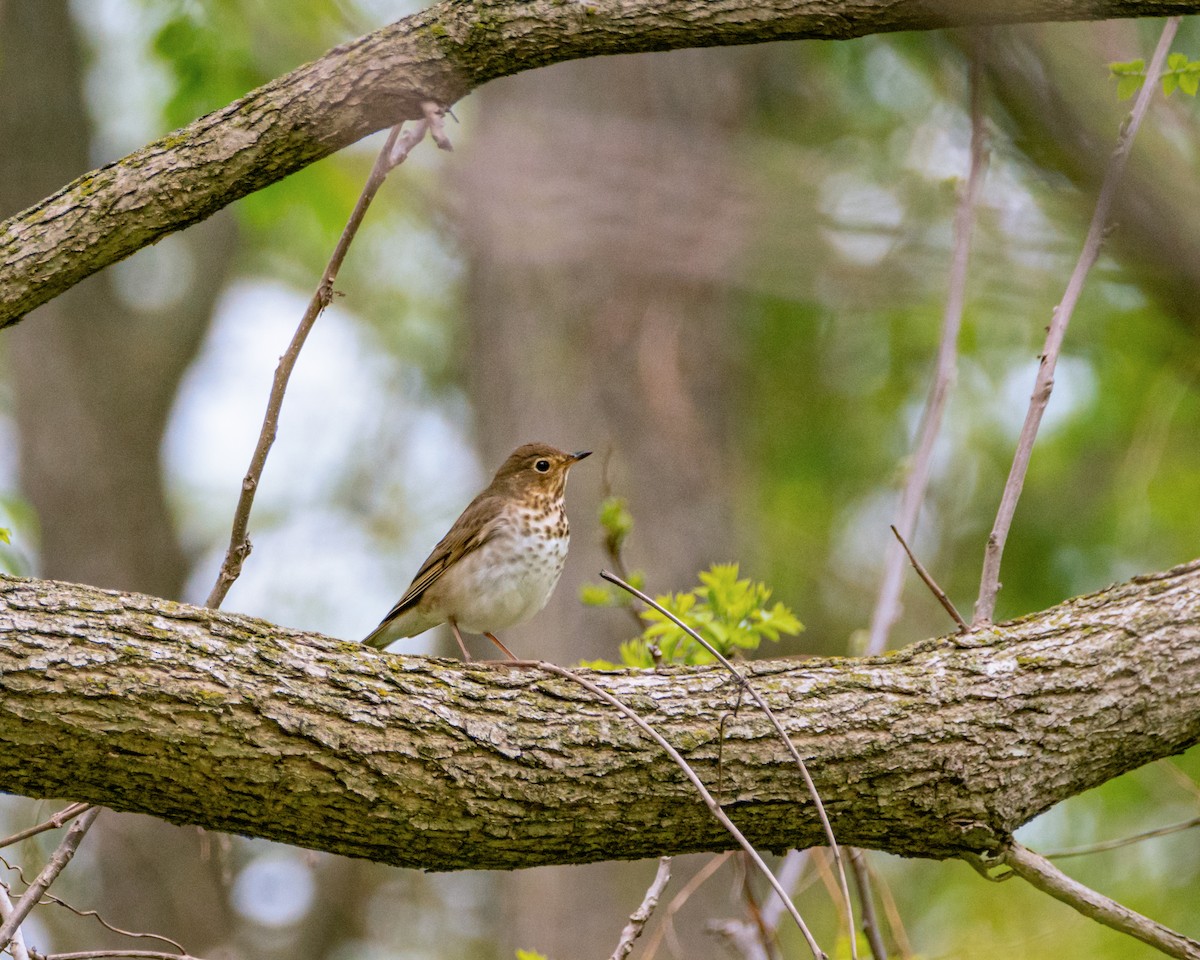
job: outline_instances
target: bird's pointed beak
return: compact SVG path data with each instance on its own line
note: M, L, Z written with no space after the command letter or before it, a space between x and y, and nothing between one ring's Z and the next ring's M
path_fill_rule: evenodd
M577 462L591 455L592 451L577 451L571 455L572 462Z

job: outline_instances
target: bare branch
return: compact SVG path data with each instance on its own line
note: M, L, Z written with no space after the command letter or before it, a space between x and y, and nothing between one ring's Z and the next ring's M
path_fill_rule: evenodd
M142 596L53 582L0 578L0 790L32 796L64 796L205 827L390 863L441 870L515 867L729 849L731 842L665 756L594 697L551 678L417 656L384 656L347 642L279 627L254 618ZM1200 741L1200 714L1191 708L1200 677L1200 566L1199 562L1131 581L947 643L931 639L880 658L767 660L739 664L767 700L810 767L841 843L937 859L996 847L1020 825L1064 799ZM790 755L763 714L745 709L719 729L740 690L717 667L583 673L652 719L710 784L724 755L723 792L738 799L736 822L755 846L805 847L822 843L825 832ZM539 805L539 818L510 818L501 832L466 827L505 817L514 803ZM616 789L639 797L633 806L607 804Z
M912 538L928 485L935 443L940 430L946 405L957 375L957 347L964 306L975 212L988 161L985 121L983 114L981 68L977 57L971 56L969 63L969 91L971 126L970 149L966 182L960 186L953 225L953 254L934 377L924 407L915 450L901 497L897 523L891 528L923 580L933 589L932 580L926 576L908 548L906 540ZM878 655L886 650L891 629L899 616L902 585L903 554L890 541L885 548L884 573L871 621L865 654ZM959 624L963 620L938 588L935 594Z
M18 900L13 909L0 926L0 951L6 947L27 915L38 902L42 894L53 882L74 856L75 852L100 812L100 807L91 807L76 820L43 869Z
M491 79L570 60L614 54L798 39L844 39L874 33L999 23L1154 16L1197 12L1196 0L979 0L968 4L932 4L918 0L880 0L852 5L826 0L734 0L717 4L680 0L597 0L587 5L539 0L507 0L481 6L442 0L406 18L347 43L112 164L87 174L0 225L0 327L8 325L89 275L172 232L201 221L236 200L288 176L375 131L422 116L422 101L452 104Z
M600 575L623 589L670 620L700 644L736 679L739 684L751 697L767 717L791 755L801 774L819 817L830 849L837 866L845 908L850 929L854 930L854 915L845 872L839 847L823 803L805 763L775 715L752 683L723 655L696 631L649 596L608 571L601 571ZM851 953L853 960L857 960L856 946L851 938ZM780 889L780 896L787 896Z
M999 573L1005 544L1027 472L1038 430L1053 388L1055 369L1067 328L1089 272L1098 258L1108 226L1110 212L1136 134L1158 90L1158 79L1180 23L1179 16L1166 20L1146 75L1146 80L1127 119L1123 124L1101 186L1085 242L1062 299L1054 311L1041 354L1039 367L1026 416L992 530L988 538L979 593L974 610L973 625L977 627L992 622L1000 586Z
M630 917L629 921L623 930L616 948L611 956L611 960L624 960L632 950L636 941L640 937L645 925L654 911L671 875L671 857L667 856L660 858L656 874L641 903Z
M4 838L0 840L0 850L28 838L50 830L60 828L89 809L90 805L85 803L73 803L64 808L47 820L41 823Z
M1186 821L1158 828L1127 837L1052 852L1042 855L1049 859L1061 859L1109 851L1161 836L1194 828L1200 826L1200 816Z
M406 159L412 147L419 143L431 126L431 117L440 117L440 107L427 101L423 106L426 116L402 134L400 126L393 127L381 150L317 287L286 350L277 365L260 433L242 484L233 522L229 545L217 579L204 605L217 609L240 574L242 567L252 548L248 535L249 517L267 457L277 435L278 421L286 389L300 352L316 320L332 300L334 283L347 253L376 194L391 170ZM449 143L442 131L439 146Z
M18 925L13 933L9 947L13 960L30 960L30 955L24 939L23 933ZM13 915L14 907L9 894L9 889L4 883L0 883L0 921L6 921Z
M918 575L939 602L959 627L961 632L967 632L970 628L957 609L945 593L915 556L908 544L893 524L890 528Z
M1200 960L1200 943L1182 935L1129 909L1067 876L1048 860L1013 840L998 856L1001 862L1033 886L1065 903L1082 914L1120 932L1127 934L1157 949L1166 955L1184 960Z
M888 954L884 944L875 909L872 876L865 852L856 848L850 848L848 853L858 893L862 915L862 927L875 960L887 960ZM851 931L851 937L856 936L856 931Z
M88 951L42 954L35 951L30 951L31 960L106 960L106 958L130 958L130 960L200 960L198 958L185 954L140 950L93 950Z

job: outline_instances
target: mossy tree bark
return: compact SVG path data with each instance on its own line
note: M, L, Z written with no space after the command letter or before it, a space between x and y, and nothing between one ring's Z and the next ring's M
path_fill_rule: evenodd
M732 846L677 769L625 719L578 686L540 671L375 654L353 643L286 630L258 620L150 598L52 582L2 578L0 599L0 790L69 798L333 852L426 869L507 868L724 849ZM747 668L808 761L841 842L905 855L942 858L995 849L1025 821L1072 795L1200 741L1200 560L965 637L925 642L880 658L755 662ZM752 841L769 850L824 842L796 770L765 720L718 668L595 675L599 683L649 718L687 757Z
M846 39L873 33L987 24L1190 14L1200 9L1200 0L983 0L968 4L929 3L924 0L650 0L497 0L486 4L442 0L423 11L346 44L115 163L91 172L0 225L0 327L12 323L89 275L176 230L205 219L223 207L290 174L383 127L421 115L422 100L451 105L488 80L563 61L612 54L798 39Z

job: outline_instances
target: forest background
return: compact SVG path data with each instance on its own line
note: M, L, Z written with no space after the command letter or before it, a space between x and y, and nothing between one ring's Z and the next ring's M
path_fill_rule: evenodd
M956 184L967 168L966 36L925 33L594 59L496 80L457 106L453 155L423 148L385 185L298 368L253 519L254 553L224 607L344 638L363 636L389 607L433 542L508 449L529 438L599 453L571 479L572 560L550 609L505 639L519 650L564 664L613 654L630 632L626 614L581 606L578 590L604 563L595 508L608 490L627 497L636 523L626 554L655 591L686 589L709 562L736 560L798 613L807 630L767 654L841 653L859 650L934 356L945 297ZM212 584L274 366L379 149L372 137L85 281L0 338L0 525L13 533L0 558L9 571L201 601ZM1200 445L1196 102L1179 94L1155 104L1122 192L1115 231L1074 319L1007 553L998 618L1019 615L1200 553ZM1149 55L1157 25L1116 22L990 29L982 45L991 159L977 221L960 368L914 548L959 606L968 607L1048 320L1076 256L1121 115L1107 63ZM427 876L120 815L105 818L58 891L123 927L173 934L200 956L508 957L519 946L566 958L577 944L612 940L654 871L649 864L541 868L509 874ZM413 8L383 0L175 3L0 2L0 212L7 217L66 182ZM986 885L964 866L876 857L916 956L1143 957L1153 953L1016 884ZM1198 816L1200 764L1194 749L1056 807L1020 835L1038 848L1072 847ZM1200 843L1194 830L1069 862L1080 879L1192 936ZM675 919L696 955L721 955L703 924L743 910L730 865ZM949 632L943 611L912 581L892 645ZM109 935L69 915L41 910L33 922L58 950L107 942ZM8 799L2 815L13 830L38 818L32 801ZM800 899L818 913L830 898L818 881ZM1175 49L1197 51L1197 26L1186 20ZM679 882L708 861L683 860Z

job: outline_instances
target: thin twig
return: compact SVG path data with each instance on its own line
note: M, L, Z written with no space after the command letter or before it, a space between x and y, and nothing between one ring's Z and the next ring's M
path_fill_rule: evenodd
M512 667L541 669L569 680L583 687L628 717L666 752L693 785L712 814L747 853L757 868L784 901L788 911L804 937L814 957L827 960L827 955L819 947L801 916L774 875L753 846L716 801L690 765L668 741L633 709L586 678L567 669L545 661L518 661L507 664Z
M40 873L24 892L9 915L0 926L0 951L6 947L27 915L38 902L42 894L71 860L87 832L101 811L100 807L91 807L74 821L67 833Z
M23 933L19 926L14 931L9 947L13 960L30 960L29 952L24 940ZM0 920L8 920L14 911L14 906L10 897L8 887L0 882Z
M895 525L889 527L895 536L917 574L960 628L960 632L967 632L970 628L946 594L916 557Z
M643 960L654 960L659 946L667 931L673 929L673 917L687 902L707 880L711 878L723 864L733 856L734 851L730 850L711 858L701 867L668 904L658 928L648 941ZM782 874L779 881L784 882Z
M1121 127L1114 150L1104 176L1084 245L1060 303L1054 310L1043 348L1030 402L993 527L987 542L979 593L974 610L973 627L992 622L1000 586L999 577L1003 551L1027 472L1036 436L1053 388L1055 368L1070 319L1080 297L1086 277L1098 258L1108 227L1109 216L1134 138L1157 90L1159 76L1182 17L1172 17L1166 21L1146 74L1146 80L1129 115Z
M640 937L645 925L654 911L671 875L671 856L660 857L656 874L641 903L631 915L621 934L618 944L612 955L610 960L624 960L632 950L636 941Z
M1147 840L1200 826L1200 816L1187 821L1165 826L1123 838L1086 845L1043 854L1048 859L1060 859L1109 851Z
M975 212L988 161L985 125L982 104L982 83L980 59L972 54L969 64L969 94L971 123L970 156L966 182L960 187L953 224L953 252L935 372L925 404L915 449L901 497L896 527L901 543L912 538L928 485L935 443L940 430L946 405L957 376L957 345L962 322ZM884 573L871 621L865 654L878 656L887 648L890 632L899 616L902 587L903 555L890 542L885 549Z
M111 949L113 950L100 950L44 954L31 950L30 954L31 960L103 960L103 958L133 958L133 960L200 960L192 955L153 951Z
M1200 960L1200 943L1170 929L1073 880L1045 858L1015 841L1011 841L998 857L1002 863L1037 889L1052 896L1093 920L1140 940L1169 956L1186 960Z
M696 631L646 594L608 571L601 571L600 576L619 586L669 619L699 643L727 669L745 691L752 697L769 720L795 761L813 801L837 868L850 927L854 930L854 915L841 854L823 803L805 763L774 713L748 679L725 657ZM852 960L857 960L857 951L852 938L851 947Z
M47 820L34 826L18 832L0 840L0 849L47 831L60 828L89 809L90 804L84 803L73 803L59 811Z
M876 873L868 860L866 864L869 875L882 900L884 912L887 917L889 928L898 951L903 960L913 960L914 952L908 937L894 897L885 878Z
M862 920L862 928L875 960L887 960L888 954L882 938L874 903L873 886L870 869L863 851L857 848L850 848L848 854L859 897ZM851 936L856 936L856 932L852 931Z
M403 132L400 124L392 128L378 156L318 285L287 348L278 363L259 436L243 481L233 521L229 545L217 579L205 603L210 608L218 608L239 575L252 546L247 534L250 514L266 460L277 434L279 416L290 377L306 339L319 316L332 301L336 277L369 207L389 172L406 159L410 151L434 125L434 117L441 118L437 104L425 103L425 119L417 121ZM442 149L450 149L443 130L439 125L435 138Z

